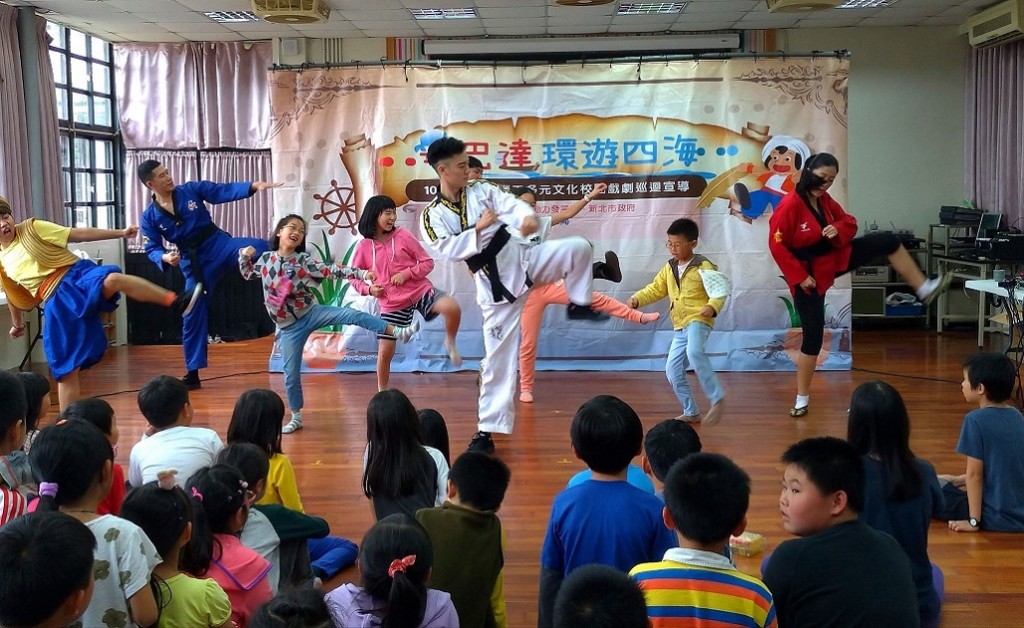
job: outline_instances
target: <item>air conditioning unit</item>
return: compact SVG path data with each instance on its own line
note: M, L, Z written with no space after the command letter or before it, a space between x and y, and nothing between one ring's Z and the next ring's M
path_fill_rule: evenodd
M965 25L971 45L978 48L986 48L1004 43L1024 37L1024 32L1021 19L1024 8L1024 0L1007 0L980 12L969 18Z
M250 0L253 11L258 17L268 22L286 24L304 24L329 21L331 6L324 0Z
M777 13L807 12L832 9L840 5L844 0L765 0L769 12Z

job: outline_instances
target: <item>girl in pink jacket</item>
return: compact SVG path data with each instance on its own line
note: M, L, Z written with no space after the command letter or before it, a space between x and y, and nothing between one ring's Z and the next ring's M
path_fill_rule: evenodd
M445 345L449 358L455 366L461 365L461 358L456 347L456 337L461 319L461 309L457 302L443 291L435 289L427 277L434 267L434 262L413 234L406 229L396 226L397 210L395 202L389 196L377 195L368 200L359 219L358 230L365 239L357 244L351 264L353 268L372 270L377 276L372 284L351 277L348 281L362 295L370 295L380 300L381 318L395 325L408 326L417 310L427 322L442 314L445 318L446 336ZM396 348L396 337L378 333L379 347L377 366L378 390L384 390L388 386L391 364Z

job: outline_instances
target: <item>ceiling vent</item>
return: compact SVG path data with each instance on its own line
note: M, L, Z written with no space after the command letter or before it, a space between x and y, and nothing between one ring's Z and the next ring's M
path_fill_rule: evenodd
M331 9L326 0L250 0L253 11L260 18L268 22L283 24L305 24L321 22L328 22L330 15Z
M965 25L971 45L977 48L985 48L998 45L1024 37L1024 30L1022 30L1022 14L1024 14L1024 0L1007 0L980 12L968 19Z
M765 0L769 12L776 13L784 13L807 12L832 9L842 4L843 0Z

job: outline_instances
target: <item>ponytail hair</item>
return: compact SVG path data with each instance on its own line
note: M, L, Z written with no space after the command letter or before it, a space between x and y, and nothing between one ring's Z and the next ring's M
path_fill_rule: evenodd
M37 511L56 511L63 505L76 502L83 497L94 483L100 482L103 471L108 463L112 464L114 457L112 447L106 436L95 425L79 420L59 422L41 430L32 447L29 458L33 474L40 485L40 495Z
M795 190L808 206L810 206L810 191L815 189L823 185L824 180L812 171L822 167L832 167L839 171L839 163L836 157L829 153L822 152L811 155L807 160L801 172L799 181L795 184Z
M378 521L363 538L359 558L359 566L362 577L364 590L374 599L386 603L385 616L381 624L382 628L415 628L421 624L425 613L427 597L427 580L433 564L432 546L423 528L412 518L403 514L393 514Z
M202 576L206 574L212 561L219 559L222 551L219 541L215 538L214 534L233 534L238 531L230 529L229 524L239 510L247 506L248 485L239 471L230 465L217 464L199 470L188 480L184 494L190 499L194 514L192 539L181 554L181 568L196 576Z

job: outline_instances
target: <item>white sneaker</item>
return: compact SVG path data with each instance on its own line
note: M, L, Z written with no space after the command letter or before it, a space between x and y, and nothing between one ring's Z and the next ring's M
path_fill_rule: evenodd
M420 325L418 320L414 320L408 327L394 327L393 334L397 340L404 343L409 341L412 337L419 329Z
M446 339L444 345L450 360L455 367L459 367L462 363L462 359L454 340L450 341Z
M921 285L917 291L917 295L926 306L930 304L936 298L949 287L952 277L952 273L946 273L934 278L928 279L925 283Z

